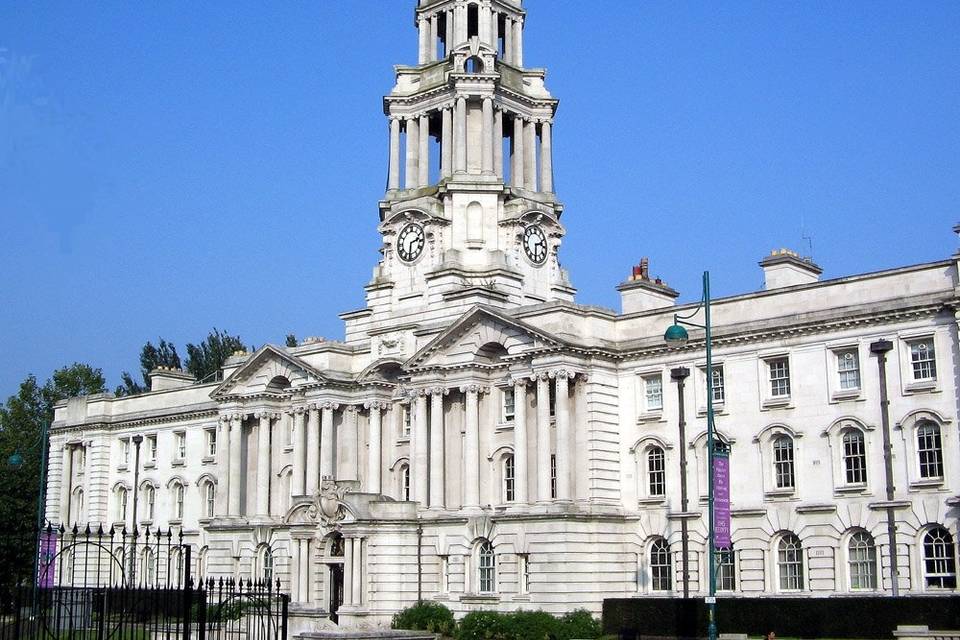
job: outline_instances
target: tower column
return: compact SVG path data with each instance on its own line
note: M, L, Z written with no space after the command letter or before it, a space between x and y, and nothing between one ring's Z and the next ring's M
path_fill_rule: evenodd
M316 491L318 487L320 452L320 412L316 405L311 405L308 411L307 420L306 469L304 491L307 495L313 495Z
M455 172L466 172L467 166L467 132L466 101L464 97L457 97L455 102L454 123L455 127L454 144Z
M486 174L492 173L494 168L493 153L494 131L493 100L489 97L485 97L482 103L482 171Z
M536 142L536 124L532 121L525 121L524 126L523 135L524 139L523 150L523 155L524 169L523 174L524 180L523 182L527 190L533 191L537 191Z
M396 190L400 188L400 119L394 117L390 119L390 158L389 163L388 186L388 190Z
M414 487L412 499L419 502L424 509L428 503L428 422L426 390L421 389L416 399L413 429L413 443L414 457L412 469Z
M419 121L418 181L418 186L423 187L429 185L429 116L425 114L420 116Z
M418 159L419 149L419 123L416 117L406 119L406 159L405 182L405 188L408 189L416 188L419 175Z
M236 414L231 418L230 439L229 448L230 452L229 459L228 508L228 515L237 516L241 515L241 496L240 492L241 476L241 460L242 426L243 415Z
M256 515L261 516L269 516L270 476L270 437L272 414L263 412L258 415L258 435L256 480L257 484L256 501Z
M526 395L527 380L523 379L514 380L514 460L515 482L515 502L522 504L528 502L528 475L527 452Z
M480 386L476 385L469 385L461 388L461 392L465 393L465 429L464 454L464 508L479 508L480 503L479 494L479 401Z
M368 493L381 494L381 482L382 415L381 410L384 406L378 401L368 403L369 412L368 439L369 446L368 454L367 489Z
M455 37L454 30L454 13L451 9L446 12L445 39L445 54L448 56L454 45L453 42Z
M493 139L493 154L494 172L502 181L503 177L503 113L501 109L495 108L494 114Z
M452 160L454 144L453 137L453 116L451 107L445 105L442 109L441 155L441 174L442 178L450 178L452 174Z
M551 499L550 457L551 453L550 432L549 389L550 381L548 376L545 372L539 374L536 379L537 387L537 500L545 503Z
M438 387L431 390L430 435L430 477L429 481L430 491L430 499L429 504L430 508L442 509L444 505L444 472L445 466L444 443L444 428L443 397L446 393L446 389Z
M569 500L571 496L571 463L569 407L568 378L570 374L564 370L558 370L555 378L556 416L556 437L557 441L556 452L557 498L561 500Z
M333 417L333 412L339 405L328 402L323 404L321 412L321 427L320 472L321 478L332 478L334 474L335 448Z
M307 445L306 440L306 414L301 406L294 411L292 416L294 436L293 447L292 472L291 481L291 496L303 495L305 492L305 473L306 469L305 460L306 449Z
M514 119L514 128L512 138L512 147L511 184L513 187L524 188L524 124L521 116L515 114Z
M552 124L548 121L544 121L541 125L540 181L541 189L542 192L553 193L552 145Z
M429 53L429 61L433 62L438 60L438 48L439 26L439 14L436 13L430 17L430 30Z
M455 37L456 41L455 46L459 46L467 41L467 7L464 5L458 5L454 8L455 22Z
M492 9L490 19L490 45L499 56L498 40L499 42L499 13Z
M420 15L417 19L418 31L418 64L424 64L427 62L428 50L429 26L424 16Z
M490 5L484 5L479 8L478 15L479 22L478 29L480 41L489 45L492 41L491 36L492 31L491 26L491 17L492 13Z
M505 16L504 23L504 48L503 57L506 62L512 65L514 64L513 38L514 34L513 26L513 22L509 16Z
M513 22L513 29L514 33L513 42L514 51L513 58L513 63L516 67L521 68L523 67L523 24L521 19L518 19Z
M339 468L335 478L346 480L355 480L359 479L358 468L359 464L358 457L358 407L354 405L346 405L343 410L342 439L338 437L338 444L342 444L342 452L345 460L338 461Z

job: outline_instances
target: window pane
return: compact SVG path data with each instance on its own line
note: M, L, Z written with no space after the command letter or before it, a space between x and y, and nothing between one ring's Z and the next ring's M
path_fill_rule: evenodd
M782 537L778 544L778 559L779 585L781 590L801 590L803 586L803 565L802 548L799 540L794 534L787 534Z
M504 498L506 502L512 502L515 498L515 480L514 455L507 455L504 460Z
M858 532L851 537L849 544L849 565L851 590L873 590L877 588L876 549L872 538L867 532Z
M717 549L715 558L716 566L716 589L719 591L734 591L736 587L735 576L735 555L732 547Z
M926 479L943 478L942 445L939 425L927 422L917 428L917 442L919 462L920 477Z
M723 403L725 398L724 379L724 371L722 366L713 366L712 384L713 402Z
M652 590L657 591L669 591L672 587L671 562L668 542L661 538L654 542L650 551L651 583Z
M662 392L662 377L658 375L643 378L645 390L646 406L646 411L656 411L661 410L663 405Z
M925 535L923 545L925 582L928 587L956 589L956 571L954 543L950 534L947 530L941 527L935 527Z
M912 371L914 380L931 380L936 378L936 373L935 352L933 339L917 342L910 345L911 351L911 359Z
M771 396L776 397L790 396L789 364L787 358L781 358L769 361L768 366L769 366L771 389Z
M781 489L790 489L794 488L794 456L792 439L786 436L779 436L774 442L773 448L774 456L774 469L776 488Z
M659 497L665 495L665 459L664 450L659 447L653 447L649 449L647 456L648 484L648 495L652 497Z
M838 353L838 368L840 387L841 390L854 390L860 388L860 377L858 353L854 350L849 350Z
M495 558L492 545L489 541L484 541L480 546L478 555L479 577L479 591L482 593L491 593L495 592L496 582Z
M843 456L845 475L845 480L847 484L861 484L866 483L867 478L866 471L866 459L864 438L863 433L858 430L851 430L844 433L843 438Z

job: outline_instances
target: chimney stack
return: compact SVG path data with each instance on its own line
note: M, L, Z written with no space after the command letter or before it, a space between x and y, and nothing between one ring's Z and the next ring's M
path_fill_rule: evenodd
M768 290L818 282L823 270L809 258L805 258L793 251L783 248L773 251L758 263L764 270L765 289Z
M672 306L679 294L660 279L651 279L649 275L649 261L648 257L643 257L638 265L633 266L630 278L616 287L621 294L621 306L623 315Z

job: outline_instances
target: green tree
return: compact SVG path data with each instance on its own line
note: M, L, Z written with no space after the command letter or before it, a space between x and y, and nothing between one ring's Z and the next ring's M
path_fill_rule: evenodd
M214 328L208 335L206 339L198 345L187 344L186 370L198 380L202 381L217 374L227 359L236 351L247 351L246 347L239 336L231 336L226 332Z
M161 338L157 347L148 341L141 350L140 361L142 383L136 381L130 373L125 370L121 375L121 385L116 388L115 393L119 396L137 395L150 389L149 373L159 366L175 368L181 368L181 361L174 344L166 341Z

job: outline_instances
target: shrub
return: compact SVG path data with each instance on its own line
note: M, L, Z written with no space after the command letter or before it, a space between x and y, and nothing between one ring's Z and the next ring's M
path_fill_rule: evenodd
M453 635L456 625L452 611L441 603L422 601L395 614L392 619L391 625L392 629L420 630L447 635Z
M505 615L490 611L475 611L467 614L460 622L457 636L457 640L509 640L505 634Z
M504 616L504 625L505 639L512 640L555 640L558 636L560 621L548 613L541 611L518 611Z
M594 638L599 638L602 634L602 626L599 620L595 619L590 612L584 609L579 609L567 613L560 619L557 640L564 640Z

